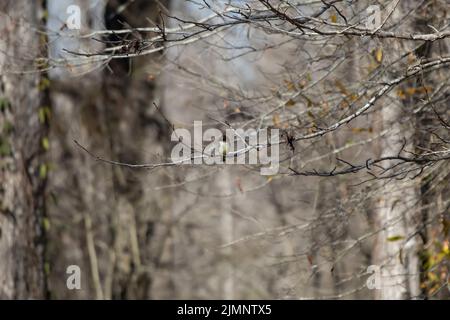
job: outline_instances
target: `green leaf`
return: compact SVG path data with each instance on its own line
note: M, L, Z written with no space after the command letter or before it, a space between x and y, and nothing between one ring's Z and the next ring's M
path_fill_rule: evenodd
M0 98L0 111L3 111L9 107L10 105L9 101L5 98Z
M45 136L42 140L42 147L43 147L45 151L49 150L50 145L49 142L48 138L46 137Z
M14 127L12 123L8 121L5 121L3 128L3 133L6 135L8 135L13 131Z
M41 123L45 123L49 121L50 117L50 108L46 106L39 108L38 113L39 119Z
M41 164L39 168L39 176L41 179L45 179L47 176L48 170L48 166L45 164Z
M48 218L44 217L42 221L43 227L45 231L49 231L50 229L50 220Z
M44 273L47 275L51 274L50 273L50 266L49 262L45 262L44 265Z
M44 77L43 77L40 82L38 86L38 89L41 91L43 91L50 87L50 80L48 78Z
M399 235L395 235L395 236L388 237L387 240L388 241L393 242L398 241L404 239L404 236Z
M36 58L34 62L35 66L39 69L45 69L49 67L48 60L49 59L45 58L39 57L40 58Z
M11 147L8 141L4 140L1 136L0 139L0 156L7 156L11 155L12 152Z

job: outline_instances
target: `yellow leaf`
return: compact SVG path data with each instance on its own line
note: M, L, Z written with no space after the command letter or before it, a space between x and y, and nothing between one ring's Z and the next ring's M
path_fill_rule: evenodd
M296 89L295 85L294 83L290 81L286 81L287 89L288 91L292 91Z
M350 130L354 133L359 133L364 132L368 129L364 128L353 128Z
M49 15L49 14L47 10L43 10L42 14L42 18L47 19Z
M340 92L346 96L350 95L349 94L349 93L345 86L338 80L336 80L335 83L336 87L340 90Z
M428 94L432 92L432 87L428 86L423 87L417 88L417 92L425 94L429 93Z
M278 114L275 114L273 117L273 122L274 126L278 127L280 124L280 118Z
M405 90L407 94L411 96L415 94L416 90L416 88L412 87L408 87L410 88L406 88L406 90Z
M285 103L285 106L290 107L294 106L296 103L294 100L290 99Z
M382 48L379 48L375 50L375 55L374 53L375 60L379 63L381 63L383 58L383 55Z
M449 243L448 241L444 241L442 248L442 252L446 255L449 255L450 253Z
M429 280L434 282L439 280L436 274L431 272L428 272L428 278Z
M336 23L337 22L337 18L335 14L332 14L330 17L332 23Z
M406 96L403 90L402 89L398 89L397 92L397 96L401 99L403 100L406 99Z

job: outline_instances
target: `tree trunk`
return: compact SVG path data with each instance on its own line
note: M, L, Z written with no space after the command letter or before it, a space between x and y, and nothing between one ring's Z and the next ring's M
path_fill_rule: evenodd
M420 202L419 185L413 180L409 179L409 176L401 175L383 183L382 195L378 204L377 227L382 230L378 235L374 252L374 260L381 268L381 288L376 292L375 296L380 299L408 299L420 297L420 263L418 254L420 245L418 233L421 221L421 212L417 207ZM389 128L390 132L382 142L382 156L394 156L401 152L414 151L413 147L416 124L416 115L411 112L414 108L415 100L400 100L394 91L389 94L389 102L383 108L381 112L384 129ZM409 10L412 3L400 2L392 16L394 21L398 21ZM399 52L408 52L413 44L404 43L400 45L393 43ZM414 30L421 29L416 20L408 27ZM382 163L384 167L390 167L397 162ZM404 146L405 141L411 142ZM395 59L395 54L390 58ZM419 59L425 57L421 55Z
M131 163L155 162L155 154L164 154L161 140L171 138L166 124L153 106L154 101L161 107L155 93L157 89L158 55L148 55L132 59L112 60L103 71L87 64L87 69L53 73L52 99L55 111L53 136L59 147L53 149L52 157L59 165L55 170L51 187L58 196L58 203L50 209L50 216L54 222L51 236L55 245L51 252L57 256L56 270L50 284L57 286L61 285L56 275L61 274L69 264L78 264L82 271L82 286L88 289L79 292L55 291L68 293L68 297L107 299L134 298L150 298L153 292L157 292L156 296L165 294L159 287L167 288L167 278L159 277L155 285L153 269L158 263L163 240L159 238L166 235L164 223L160 223L169 212L168 207L169 196L167 192L156 193L153 189L163 183L160 171L132 171L98 162L73 144L74 138L94 153L103 157ZM100 51L99 42L76 37L78 32L83 33L104 28L112 30L128 27L152 26L148 19L158 24L160 5L169 1L132 1L124 8L119 1L104 2L50 0L51 30L58 30L65 16L64 7L74 3L82 8L81 31L74 31L75 37L58 37L50 44L54 56L61 55L63 49L78 51ZM112 35L106 40L120 43L147 36L135 33L127 37ZM72 231L60 245L58 239L68 225ZM91 68L90 72L82 77L76 77L77 73ZM83 224L73 223L83 219ZM99 243L109 244L102 247Z
M414 207L418 198L417 189L414 183L409 179L397 180L395 178L384 184L378 205L377 228L381 230L378 235L377 244L374 254L374 262L381 267L381 288L377 288L376 297L380 299L405 299L417 296L419 292L419 262L417 254L417 237L409 237L417 227L417 211ZM413 132L410 124L402 124L402 113L398 106L387 105L382 112L384 124L392 129L392 133L383 140L382 156L396 155L402 147L402 139ZM389 166L394 163L384 165Z
M0 298L7 299L38 299L47 297L46 275L48 268L45 258L45 202L46 166L44 155L48 147L46 115L50 112L46 99L46 78L33 69L39 56L46 56L40 44L41 36L35 32L41 23L38 15L41 11L40 1L10 0L0 2L1 19L0 24L0 122L1 129L0 142L0 179L1 183L0 198Z

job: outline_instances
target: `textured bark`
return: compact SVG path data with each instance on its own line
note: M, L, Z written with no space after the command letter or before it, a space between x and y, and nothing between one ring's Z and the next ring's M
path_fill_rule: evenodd
M45 119L39 118L39 109L45 107L45 94L41 74L34 72L35 59L42 53L40 49L40 36L34 32L39 26L40 1L15 0L0 2L0 11L2 15L0 22L0 98L1 102L0 123L1 128L0 193L0 298L12 299L45 298L47 293L46 282L46 273L48 266L45 261L45 232L44 228L45 204L45 189L46 179L44 171L44 139L47 129Z

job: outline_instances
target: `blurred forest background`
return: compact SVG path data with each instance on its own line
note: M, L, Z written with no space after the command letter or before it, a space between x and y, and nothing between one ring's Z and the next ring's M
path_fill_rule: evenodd
M248 0L1 0L0 11L0 299L448 299L450 295L450 106L450 2L446 0ZM270 176L260 176L259 165L157 165L169 161L173 128L192 129L194 120L202 120L206 128L280 129L280 173ZM81 290L69 290L66 285L68 265L81 267ZM73 13L67 8L80 8L80 29L72 28ZM128 164L148 164L137 168Z

